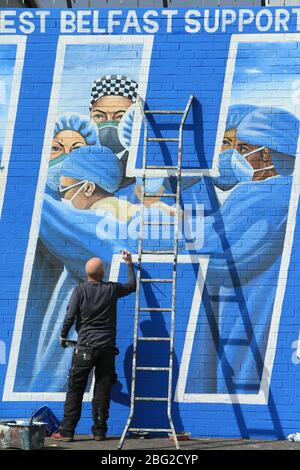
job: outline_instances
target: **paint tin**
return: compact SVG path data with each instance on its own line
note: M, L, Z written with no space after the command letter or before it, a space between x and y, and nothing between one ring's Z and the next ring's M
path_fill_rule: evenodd
M13 420L9 421L4 421L0 422L0 448L5 449L11 448L15 448L25 450L32 450L44 448L44 444L46 435L47 425L43 423L39 423L31 422L27 420Z

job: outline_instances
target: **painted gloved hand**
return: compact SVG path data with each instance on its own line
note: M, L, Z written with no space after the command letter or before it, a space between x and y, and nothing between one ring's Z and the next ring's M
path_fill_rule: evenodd
M131 143L132 134L133 126L135 111L135 106L130 106L126 112L122 117L119 123L118 128L118 136L119 140L124 148L127 150L129 150Z
M60 337L60 344L64 349L68 347L67 344L67 340L68 342L67 338Z
M162 186L164 181L164 177L146 177L145 186L145 192L148 194L154 194L159 193L162 188ZM136 180L137 185L141 188L142 186L142 177L137 177Z

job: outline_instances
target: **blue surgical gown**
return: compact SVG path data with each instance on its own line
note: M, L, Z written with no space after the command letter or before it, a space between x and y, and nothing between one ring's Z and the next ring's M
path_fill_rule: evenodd
M101 222L109 215L74 209L68 206L46 194L43 205L40 230L40 238L33 268L26 310L15 385L15 391L46 392L58 392L66 390L68 369L70 365L72 350L60 348L59 340L60 332L68 301L75 286L85 279L84 267L87 260L94 256L99 256L105 261L105 269L108 277L113 253L119 253L121 249L132 249L124 239L120 240L103 233ZM45 253L41 258L39 246L43 247ZM27 340L27 331L31 331L31 339Z
M204 245L200 252L210 255L209 264L199 313L195 327L191 356L189 362L185 393L258 393L260 387L270 329L285 234L291 187L292 177L277 176L260 182L243 183L236 186L224 203L212 216L205 217L204 226Z
M130 224L133 235L138 235L139 227L139 212L127 223L117 220L114 215L105 211L78 210L65 205L60 201L54 200L50 195L45 195L40 228L40 241L47 249L47 253L63 265L64 269L55 286L52 286L51 292L47 291L48 297L39 308L35 309L33 318L30 309L30 298L28 299L25 320L25 324L35 324L35 341L28 342L28 351L23 345L27 342L22 338L19 359L26 363L26 369L21 381L16 381L17 391L46 392L62 392L67 390L67 375L72 353L70 349L63 350L59 343L59 335L66 311L66 307L74 287L85 278L84 267L87 260L94 256L99 256L104 260L106 275L109 275L111 261L114 253L119 253L121 249L128 249L133 252L137 253L137 238L119 238L115 234L106 232L109 226L116 228L116 233L127 234ZM170 244L169 239L163 240L159 238L145 240L145 248L164 247ZM163 218L160 209L153 209L151 216ZM145 218L148 212L145 208Z

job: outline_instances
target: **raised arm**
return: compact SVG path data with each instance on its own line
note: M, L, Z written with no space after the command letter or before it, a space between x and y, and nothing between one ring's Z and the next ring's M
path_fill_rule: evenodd
M132 262L132 258L131 254L127 251L124 250L122 253L122 257L126 264L127 264L128 276L128 282L123 284L124 283L115 283L115 289L116 295L118 298L123 297L130 294L136 290L136 280L133 263Z

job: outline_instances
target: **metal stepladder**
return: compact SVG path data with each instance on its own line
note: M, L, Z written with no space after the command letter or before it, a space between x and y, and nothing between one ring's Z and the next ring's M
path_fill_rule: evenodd
M183 130L193 99L193 94L188 99L185 109L181 110L145 110L142 101L138 99L139 106L144 125L144 136L142 166L143 173L142 177L141 200L140 223L138 249L137 278L137 283L135 309L134 332L131 388L130 411L128 419L119 442L118 449L122 448L125 439L128 432L164 432L172 434L176 448L179 449L179 446L171 414L172 390L172 378L174 346L174 332L176 297L178 243L180 212L181 178L182 166ZM174 234L173 247L168 250L143 250L143 226L152 224L144 221L144 203L145 197L150 196L145 190L146 184L146 170L175 170L176 182L176 192L163 194L151 194L151 197L171 197L175 198L175 218L174 222L165 223L162 221L154 223L159 225L174 224ZM136 428L130 427L134 415L135 405L135 401L148 401L167 402L167 412L170 428ZM169 357L169 367L139 367L136 365L137 359L137 346L139 341L149 341L153 342L166 341L170 342ZM159 372L164 371L168 373L168 397L148 397L136 396L136 371L148 371ZM141 311L156 312L171 312L170 333L170 337L152 337L138 336L139 314ZM140 308L140 293L141 283L145 282L160 283L172 283L172 298L171 307L167 308L148 307L144 308ZM143 279L141 275L143 254L160 255L173 255L173 274L171 279ZM179 134L177 138L148 137L148 122L147 115L154 115L152 114L167 115L180 115L182 116L179 126ZM177 161L177 166L159 166L147 165L147 148L148 142L178 142Z

